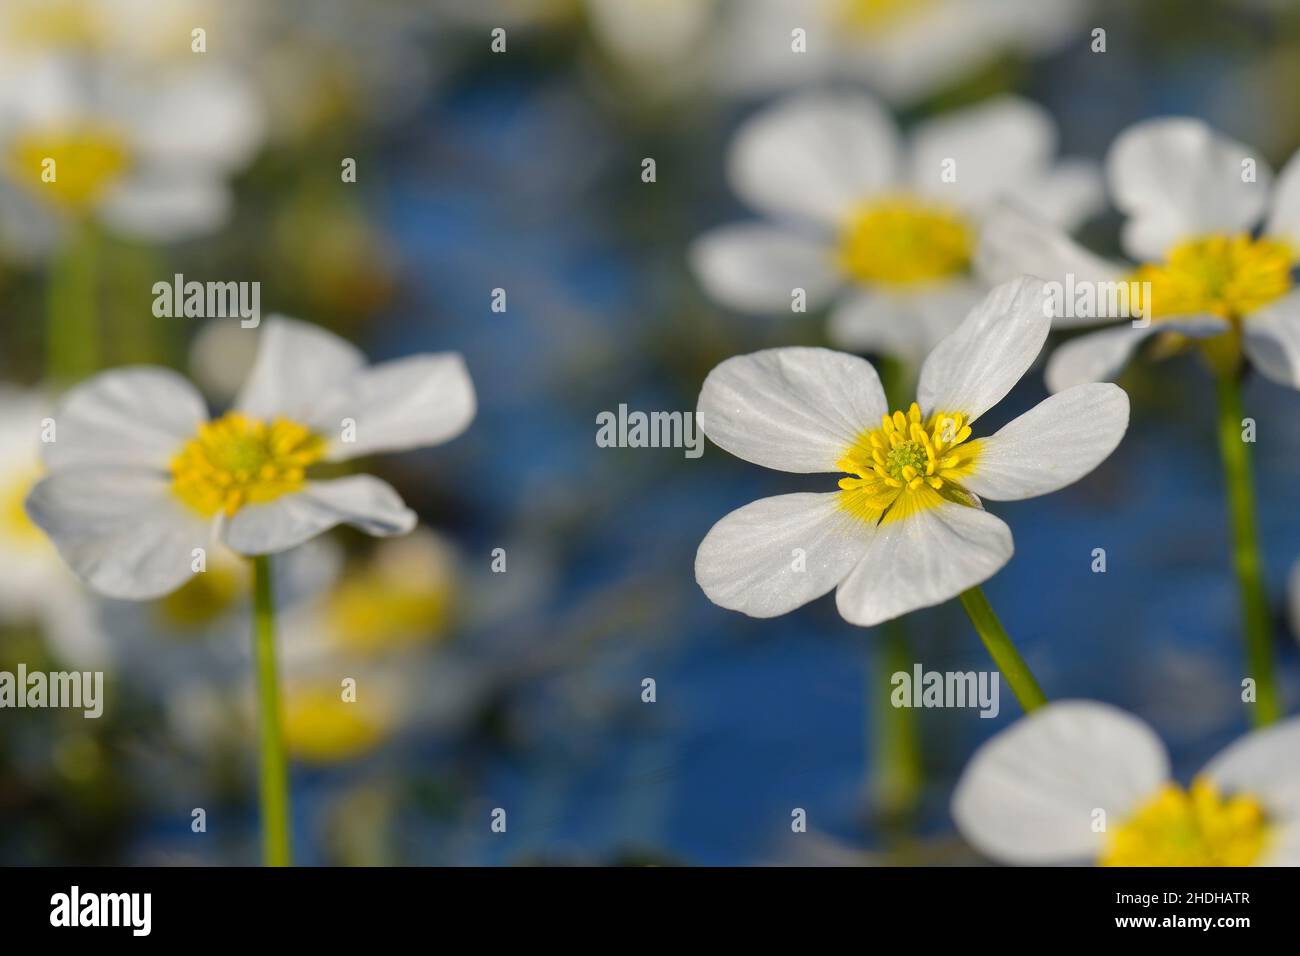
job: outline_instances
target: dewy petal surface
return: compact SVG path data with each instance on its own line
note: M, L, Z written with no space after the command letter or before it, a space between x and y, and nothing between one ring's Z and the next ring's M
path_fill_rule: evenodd
M1055 702L1022 718L981 746L966 765L952 798L952 815L963 836L985 855L1008 863L1036 865L1093 861L1103 850L1105 833L1093 832L1095 810L1105 810L1107 828L1118 827L1131 811L1169 779L1169 761L1161 741L1144 722L1112 706L1089 701Z
M811 93L796 95L759 112L738 130L729 153L729 178L735 192L757 211L782 219L812 222L835 227L850 206L886 188L895 179L899 148L896 129L890 116L868 95L849 93Z
M800 493L761 499L728 514L714 525L698 549L695 565L696 580L710 600L722 607L762 618L784 614L825 594L838 585L861 558L873 529L842 509L838 493Z
M101 373L70 390L55 412L56 440L41 446L46 464L51 470L89 466L124 466L165 470L175 452L208 417L202 397L184 378L168 369L144 366L123 368ZM32 422L33 443L39 434L39 421Z
M972 422L1002 399L1025 373L1041 350L1051 325L1049 297L1042 281L1031 277L1024 277L998 286L972 311L955 331L941 342L927 358L921 370L918 388L918 400L925 415L961 412Z
M739 458L776 470L799 473L837 472L839 462L865 428L876 427L887 410L884 394L876 371L865 359L820 348L782 348L733 357L719 364L705 379L698 405L698 422L711 441Z
M1075 387L1050 397L990 436L979 440L980 448L973 471L962 481L965 488L983 498L994 500L1018 500L1050 493L1075 482L1093 470L1114 451L1127 429L1129 418L1129 400L1124 390L1110 383L1094 383Z
M923 607L937 605L988 579L1009 560L1013 552L1012 534L1003 521L979 508L945 501L934 494L935 502L896 520L885 520L875 529L862 560L839 587L836 598L841 615L850 623L870 627Z
M127 600L148 600L172 592L191 577L195 549L211 546L211 524L184 506L171 492L170 477L150 470L97 467L62 471L42 479L29 494L26 507L33 521L47 533L68 565L97 592L109 597Z
M405 505L392 487L379 479L368 475L356 475L329 481L309 482L302 491L284 496L266 503L245 506L230 518L222 532L227 545L237 552L248 555L275 553L294 547L339 524L347 524L373 536L388 536L407 533L416 526L416 516Z

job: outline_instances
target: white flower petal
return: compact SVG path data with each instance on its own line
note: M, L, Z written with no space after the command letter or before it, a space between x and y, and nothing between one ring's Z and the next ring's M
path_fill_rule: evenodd
M151 84L148 89L132 88L119 108L125 121L132 125L134 146L143 154L146 163L166 164L174 168L206 168L215 173L244 164L251 159L262 140L264 131L262 110L254 90L239 76L223 68L203 67L171 73L166 83Z
M407 533L415 527L417 519L390 485L372 476L356 475L329 481L310 482L299 492L283 496L267 503L242 507L224 526L223 535L226 544L238 553L249 555L276 553L294 547L339 524L347 524L373 536L389 536Z
M729 153L729 178L735 192L754 208L774 216L838 226L853 205L881 191L893 181L898 152L897 135L892 119L873 99L861 94L806 94L794 96L760 112L739 128Z
M1244 338L1243 347L1250 360L1263 375L1282 385L1293 388L1300 388L1300 292L1294 292L1249 315L1243 323Z
M1115 205L1129 217L1122 234L1127 253L1142 260L1162 260L1172 245L1205 233L1249 231L1260 219L1269 198L1272 176L1271 169L1257 150L1217 133L1201 121L1184 118L1162 118L1139 123L1125 130L1115 141L1107 157L1107 175ZM1243 182L1243 161L1255 162L1255 182Z
M101 373L70 390L55 412L55 441L42 445L45 463L51 470L94 465L167 469L172 458L208 417L203 398L181 375L163 368L141 366L121 368ZM33 423L33 436L38 434L38 423Z
M366 365L365 356L346 340L317 326L280 316L271 316L262 325L257 359L236 403L237 408L253 417L266 419L281 416L302 422L311 415L321 397Z
M995 500L1018 500L1046 494L1072 484L1096 468L1117 446L1127 429L1129 418L1129 398L1120 387L1107 383L1083 384L1051 396L992 435L979 441L980 448L973 472L961 481L964 488L984 498Z
M1002 399L1025 373L1041 350L1051 325L1050 302L1043 281L1030 277L1025 277L997 286L927 358L921 370L918 388L918 402L926 415L939 411L964 414L973 421Z
M1091 160L1064 160L1037 176L1029 176L1019 183L1013 183L1005 193L1007 199L1046 221L1065 230L1072 230L1105 208L1105 185L1100 166Z
M850 295L833 309L828 323L828 338L836 347L888 356L918 365L939 342L959 325L961 321L983 298L986 289L977 282L963 279L900 293L882 289Z
M838 589L836 599L841 615L853 625L872 626L921 608L939 604L992 577L1010 558L1014 552L1011 532L1004 522L979 508L944 501L900 519L881 523L868 543L864 557Z
M759 223L743 223L716 228L698 238L690 247L689 258L692 269L707 292L718 301L741 312L791 314L794 288L802 288L806 291L808 309L814 309L824 303L840 282L833 264L829 245L799 235L791 231Z
M1010 863L1036 865L1093 861L1104 848L1104 834L1093 831L1094 811L1104 809L1108 827L1118 826L1144 799L1154 795L1169 777L1169 760L1160 739L1142 720L1109 705L1087 701L1066 701L1050 704L1019 720L980 746L965 768L952 797L952 816L963 836L986 856Z
M371 366L357 372L321 397L304 422L320 434L331 437L327 460L338 461L380 451L400 451L439 444L455 437L466 429L476 413L475 391L463 358L459 353L420 354ZM352 441L342 441L345 421L353 425Z
M26 504L31 519L48 534L66 563L93 589L108 597L131 600L147 600L172 592L192 576L193 549L211 546L211 524L183 505L171 490L169 477L145 469L107 468L64 470L44 478L30 492Z
M1229 327L1225 321L1215 316L1206 315L1175 319L1163 319L1143 327L1135 327L1129 323L1080 336L1061 345L1050 355L1045 372L1046 385L1050 391L1057 392L1085 383L1109 380L1117 377L1141 343L1149 337L1161 332L1176 332L1196 338L1206 338L1223 333Z
M865 429L877 427L888 408L876 370L863 358L819 348L785 348L767 350L728 359L711 371L703 384L696 414L699 425L713 442L737 457L769 468L796 473L840 472L837 464Z
M728 514L714 525L698 549L695 564L696 580L710 600L719 606L762 618L784 614L829 592L840 583L862 556L873 528L840 508L840 493L800 493L761 499Z
M1054 287L1063 301L1067 290L1090 284L1120 281L1124 276L1124 268L1091 253L1078 244L1061 229L1015 205L1005 203L997 205L989 214L982 225L975 262L978 273L989 283L1000 283L1022 275L1034 276L1049 284L1049 292ZM1112 317L1057 315L1053 319L1053 327L1058 329L1094 324Z
M114 187L103 199L98 212L112 231L131 237L154 242L178 241L214 232L227 222L232 205L232 196L227 186L217 179L191 175L188 171L181 175L146 170Z
M1300 248L1300 152L1296 152L1286 164L1278 176L1273 193L1270 212L1263 231L1267 235L1274 235L1289 242L1293 248Z
M1017 97L1003 96L954 113L947 113L918 125L912 137L910 177L918 192L955 206L983 208L1029 178L1045 173L1056 147L1056 127L1049 114L1037 104ZM956 176L946 175L951 167Z
M1261 865L1300 865L1300 718L1293 717L1282 722L1251 732L1224 749L1207 764L1203 771L1224 794L1243 794L1252 796L1262 803L1273 825L1277 827Z

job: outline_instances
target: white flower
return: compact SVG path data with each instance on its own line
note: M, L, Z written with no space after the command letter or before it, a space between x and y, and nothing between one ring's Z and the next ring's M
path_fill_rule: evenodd
M107 647L93 605L42 532L28 517L22 503L43 472L40 456L42 424L50 413L45 397L39 393L0 384L0 621L16 624L39 623L48 642L62 660L81 666L100 666L107 660Z
M995 859L1018 864L1096 863L1125 866L1187 866L1300 865L1300 719L1295 718L1248 734L1211 759L1187 790L1170 781L1169 757L1155 732L1138 718L1109 705L1088 701L1055 702L1021 719L982 745L965 768L952 799L952 814L961 832L978 850Z
M819 83L841 77L866 81L876 93L898 104L914 101L957 82L1006 53L1045 54L1069 40L1080 28L1088 3L1083 0L808 0L796 4L787 0L738 0L730 7L733 15L717 33L724 48L717 64L720 84L741 93L770 92L798 84ZM792 47L796 28L806 32L806 49L796 52Z
M727 225L699 237L689 253L692 267L709 293L728 306L751 313L790 314L796 288L805 291L809 310L831 301L829 335L835 346L919 361L988 290L970 270L983 215L997 199L1015 197L1067 229L1086 218L1100 195L1099 175L1087 163L1052 164L1056 135L1051 119L1038 105L1015 98L1000 98L919 125L904 148L891 118L871 98L854 94L806 94L786 100L750 119L736 134L728 159L729 180L739 196L771 220Z
M777 348L727 360L710 373L701 392L697 418L708 437L731 454L766 467L795 473L846 472L837 492L790 494L756 501L719 520L701 544L696 559L696 580L714 603L760 618L783 614L836 588L839 612L851 623L869 626L951 598L991 577L1013 554L1011 530L981 507L980 499L1017 500L1048 493L1080 479L1110 454L1127 429L1128 397L1115 385L1089 385L1050 398L988 437L973 440L971 425L1010 391L1036 358L1049 331L1048 298L1041 282L1026 278L997 287L927 358L920 373L917 404L890 414L876 371L862 358L821 349Z
M379 537L410 532L417 520L389 484L365 475L313 481L306 472L314 464L443 443L467 428L476 408L473 388L461 357L453 353L417 355L368 367L357 348L320 328L278 317L267 320L256 364L232 412L210 423L202 398L182 377L166 369L147 367L124 368L99 374L69 392L56 415L57 441L44 447L48 475L31 491L26 508L79 576L104 595L139 600L167 594L191 577L195 549L206 549L215 536L238 554L255 555L284 551L344 522Z
M992 280L1026 272L1067 287L1133 281L1150 283L1150 324L1129 322L1071 340L1053 352L1046 372L1052 390L1116 377L1137 348L1150 336L1169 332L1202 340L1208 355L1235 365L1243 353L1265 376L1290 387L1300 387L1300 292L1295 291L1292 269L1300 260L1300 153L1293 157L1275 183L1268 164L1247 146L1220 135L1198 120L1166 117L1137 124L1119 135L1109 151L1105 172L1115 205L1127 217L1121 237L1124 250L1142 265L1107 262L1080 247L1059 230L1009 206L992 214L977 258L981 272ZM1068 328L1118 319L1106 297L1098 297L1099 309L1057 318L1057 327Z
M197 236L219 228L227 219L232 199L226 179L250 160L262 138L262 115L257 101L238 75L218 66L199 66L169 72L164 81L109 64L92 68L59 56L0 63L0 241L14 257L38 258L61 244L74 225L90 221L120 235L154 241L169 241Z

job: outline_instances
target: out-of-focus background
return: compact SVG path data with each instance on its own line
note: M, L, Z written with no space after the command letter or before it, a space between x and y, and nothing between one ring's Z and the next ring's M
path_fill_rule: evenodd
M619 408L693 411L703 377L721 359L767 346L826 343L824 314L755 319L711 303L686 264L687 245L708 228L748 216L726 181L725 152L736 125L786 92L811 86L866 90L886 98L903 126L1008 91L1038 101L1057 119L1063 154L1100 160L1115 134L1136 120L1162 114L1196 115L1257 148L1278 168L1300 144L1300 5L1239 0L1060 0L1040 24L1021 16L958 50L915 29L889 72L843 63L791 71L788 31L766 32L767 0L278 0L2 0L0 21L0 669L104 669L109 686L102 719L62 710L0 710L0 862L226 864L258 860L246 570L235 558L163 601L141 606L95 599L63 570L18 504L37 472L28 422L66 386L102 368L145 361L185 371L221 409L247 369L258 335L232 319L155 318L152 283L172 278L261 282L261 308L324 324L380 360L420 351L463 351L481 410L467 434L440 448L368 462L421 514L416 535L383 543L340 532L277 559L298 861L337 864L978 862L953 830L947 807L954 779L978 742L1019 715L1008 691L993 721L968 710L919 711L902 732L885 705L894 669L982 670L990 663L958 607L919 612L889 633L846 625L827 598L777 620L755 621L711 605L693 581L694 550L714 521L751 499L820 485L745 464L710 445L697 460L676 449L605 449L596 445L596 415ZM1178 360L1127 374L1134 423L1124 444L1097 473L1059 494L999 509L1016 534L1017 556L985 589L1051 697L1093 697L1126 707L1157 726L1184 775L1244 729L1236 596L1229 571L1210 378ZM1300 664L1284 613L1286 574L1300 552L1300 395L1252 379L1245 402L1258 423L1257 479L1285 697L1294 708ZM784 10L840 24L843 43L882 43L941 1L978 25L1001 17L998 0L788 0ZM104 203L98 180L35 190L25 159L43 154L95 156L102 177L144 169L132 202ZM989 417L999 424L1045 397L1039 368ZM1103 213L1081 233L1093 249L1118 255L1116 214ZM339 675L357 677L359 703L337 705ZM900 758L898 733L914 733L918 760ZM1106 548L1108 573L1091 574L1093 548ZM807 810L808 833L791 832L792 809ZM494 808L508 811L507 833L490 831Z

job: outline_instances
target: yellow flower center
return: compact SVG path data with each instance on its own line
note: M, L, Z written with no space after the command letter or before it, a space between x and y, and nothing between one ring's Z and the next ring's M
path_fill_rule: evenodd
M25 499L39 476L39 471L33 469L30 473L24 472L0 485L0 537L10 544L22 547L38 546L45 540L44 535L27 514L25 507Z
M80 128L32 131L18 135L10 147L9 164L10 174L33 194L49 199L73 212L84 212L94 205L127 168L130 159L126 144L120 135L106 127L91 125Z
M88 49L99 45L107 30L96 4L80 0L6 0L14 5L7 16L5 40L19 46L44 50L66 47Z
M936 281L965 272L970 265L974 247L974 233L964 218L949 208L927 203L908 197L896 197L863 205L849 216L842 231L836 255L837 264L844 273L857 281L904 286Z
M944 499L966 502L967 498L958 481L971 472L979 450L979 441L969 441L971 429L962 413L935 413L924 423L919 406L914 401L906 414L900 411L882 416L881 428L866 431L836 465L851 476L840 479L841 507L868 523L893 521L940 503Z
M929 4L933 0L836 0L835 10L838 21L848 28L864 34L877 34L884 32L917 13L919 9Z
M411 646L437 637L447 624L450 596L443 582L424 580L395 580L375 570L367 570L349 577L340 583L330 599L330 617L341 643L350 650L368 653Z
M171 462L174 492L188 505L208 518L221 512L230 517L245 505L265 503L298 490L304 485L306 468L324 457L327 442L302 424L283 419L266 422L232 411L219 419L202 425L196 437L187 442Z
M317 764L332 763L352 759L372 749L386 737L391 722L380 704L361 702L376 700L374 690L365 692L365 681L361 681L356 702L343 700L341 685L325 682L287 687L284 704L283 725L286 747L295 758Z
M1268 836L1268 826L1264 810L1252 796L1241 794L1224 799L1208 779L1198 777L1188 791L1175 784L1166 785L1111 834L1099 862L1103 866L1248 866L1260 859Z
M159 600L156 606L156 612L170 634L197 629L218 619L249 591L249 577L242 563L215 563L204 572L195 574L179 588Z
M1246 234L1233 235L1210 235L1182 242L1171 250L1165 263L1151 263L1141 266L1134 277L1137 282L1150 282L1150 318L1155 319L1175 315L1213 314L1232 321L1237 321L1286 294L1293 286L1291 271L1297 252L1286 242L1273 238L1254 239Z

